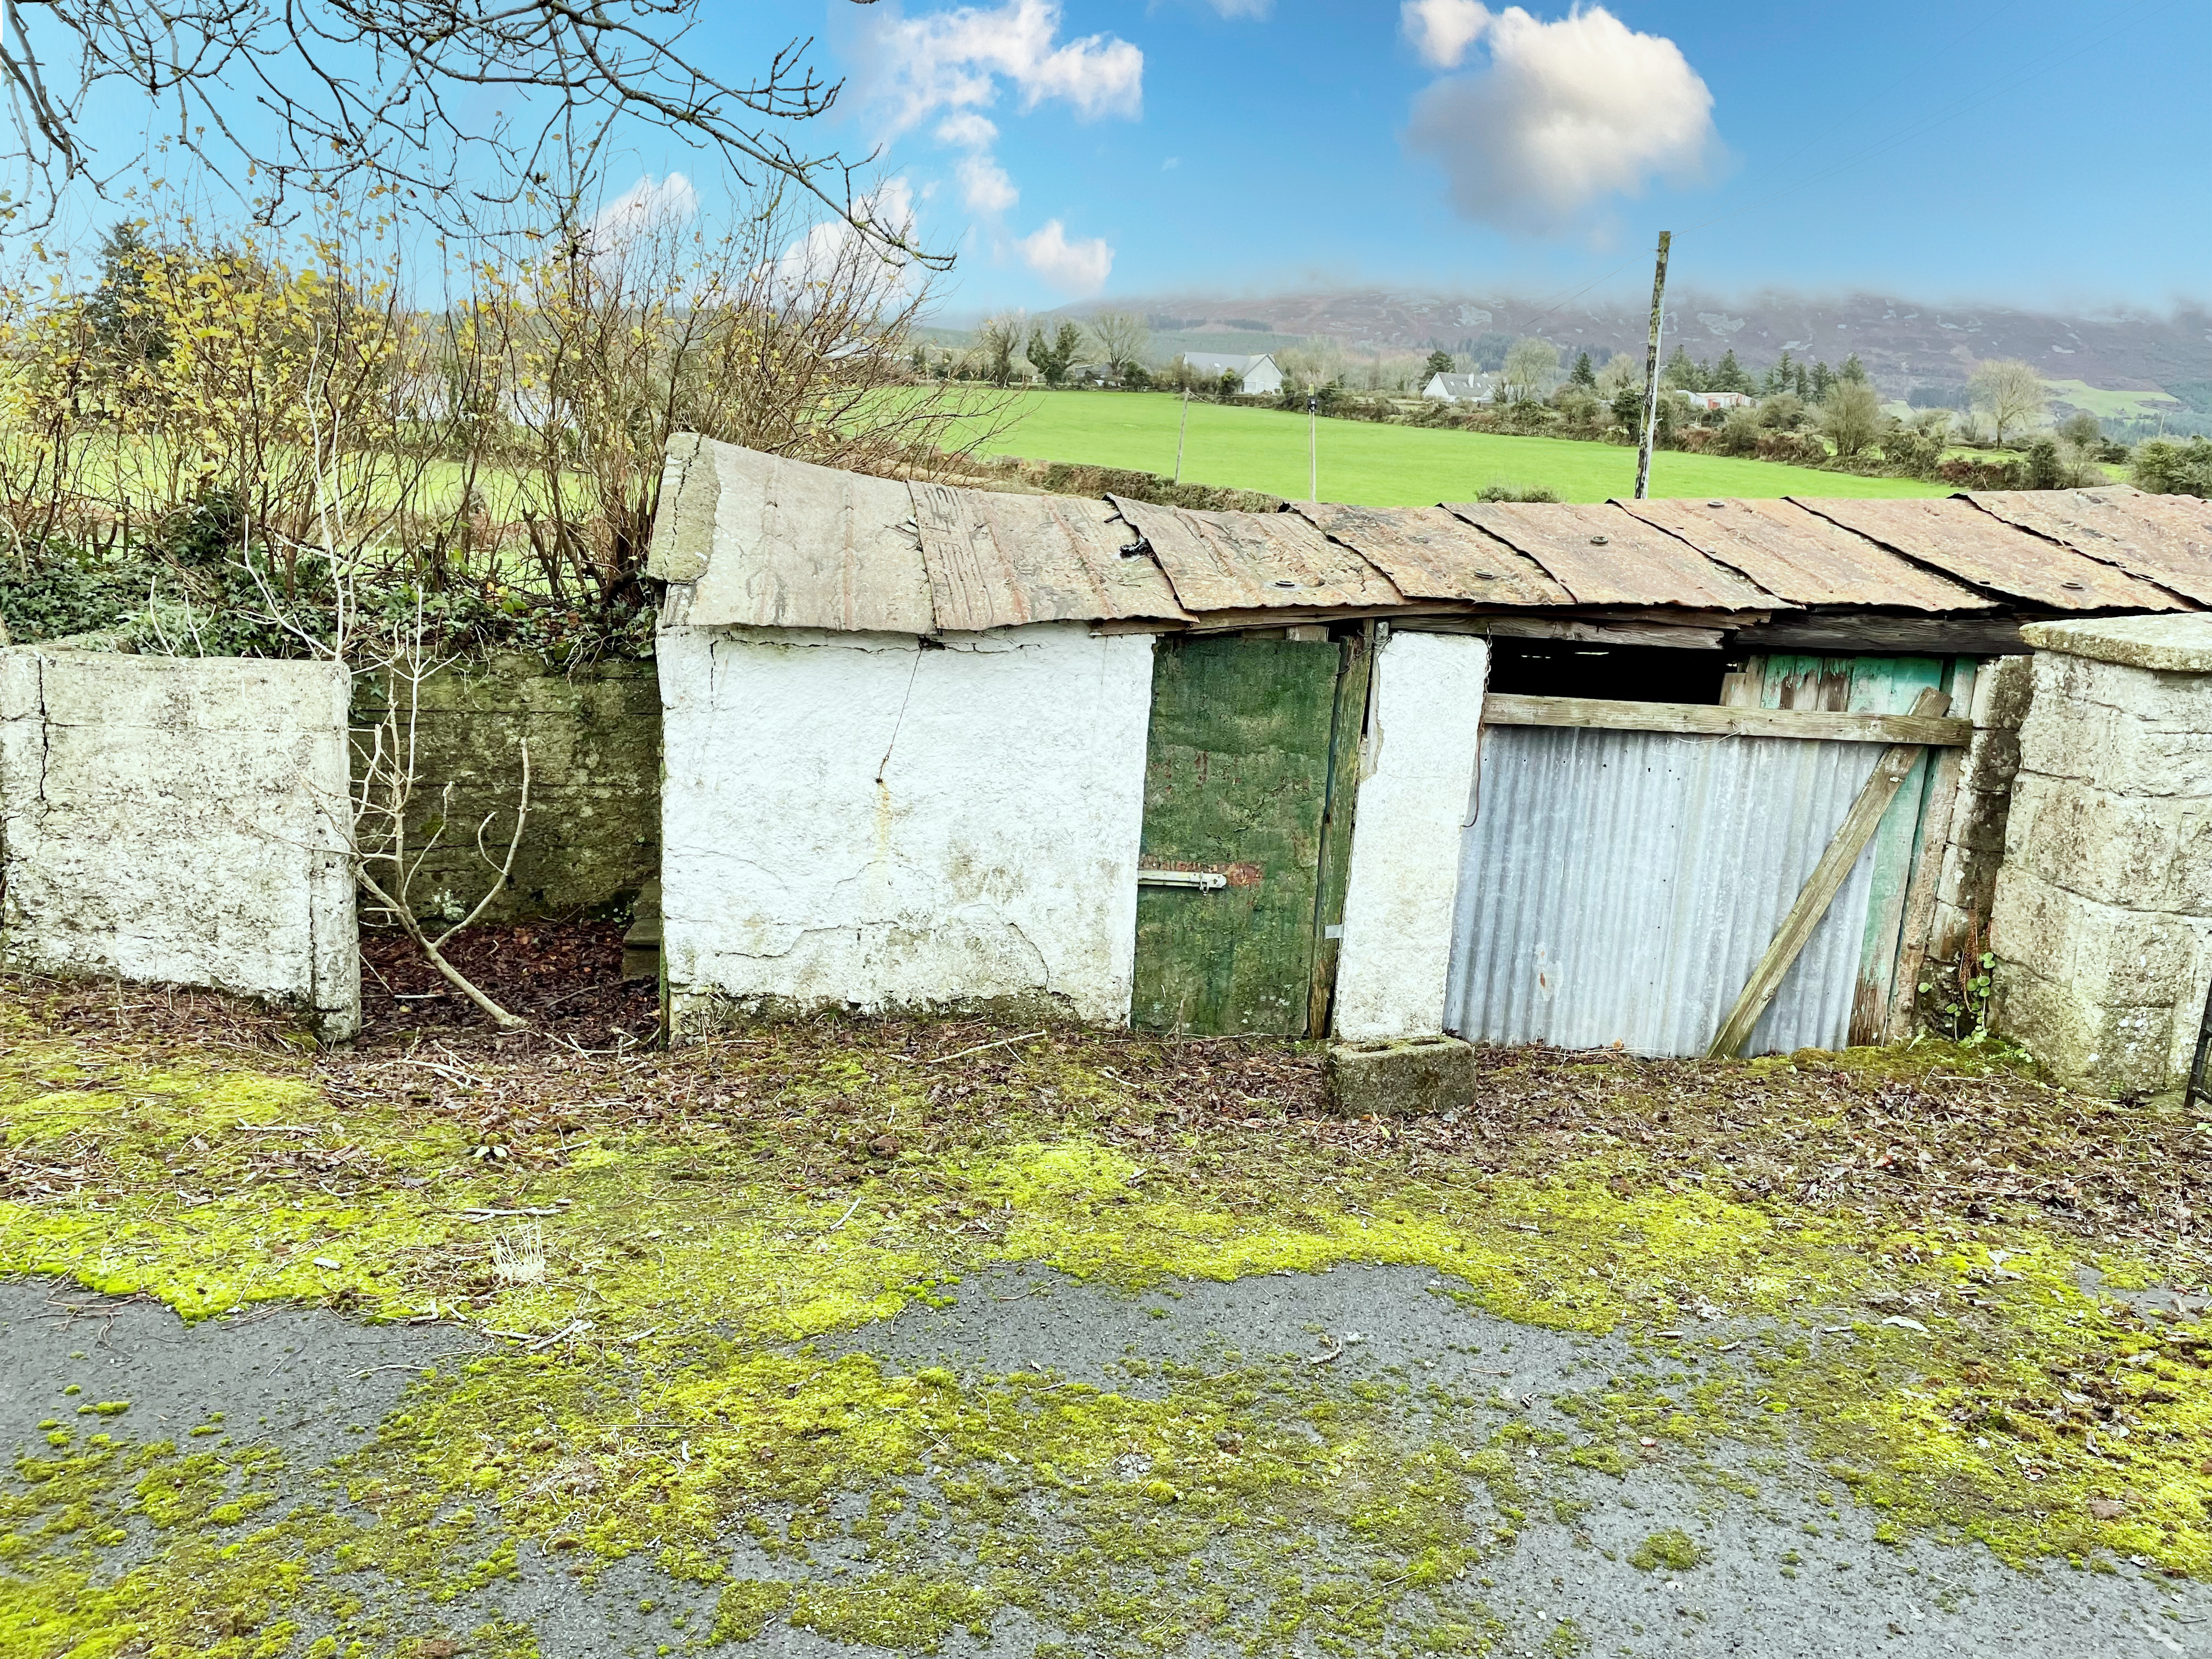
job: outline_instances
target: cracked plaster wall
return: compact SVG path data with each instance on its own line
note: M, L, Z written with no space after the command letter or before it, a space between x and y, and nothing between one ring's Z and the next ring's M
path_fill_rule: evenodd
M351 1037L360 1024L355 890L348 852L347 672L337 665L237 659L173 659L24 647L0 651L0 959L15 969L205 987L297 1007L331 1041Z
M1150 635L1094 636L1084 625L1053 623L922 642L911 636L676 626L662 629L657 650L664 710L663 955L672 1030L679 1040L711 1028L721 1010L925 1007L1045 1000L1085 1020L1121 1024L1128 1018L1152 655Z
M1443 1030L1463 834L1470 816L1488 660L1487 641L1475 636L1397 631L1378 649L1354 823L1334 1014L1335 1036L1352 1041L1433 1035Z

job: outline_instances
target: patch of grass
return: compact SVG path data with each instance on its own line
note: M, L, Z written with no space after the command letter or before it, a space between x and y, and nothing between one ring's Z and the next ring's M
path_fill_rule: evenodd
M1319 423L1319 491L1324 500L1365 505L1422 505L1474 499L1488 486L1549 489L1565 501L1596 501L1632 493L1637 453L1632 448L1594 442L1323 419ZM1066 391L1024 393L1015 403L1012 421L987 446L989 453L1171 473L1182 406L1174 394ZM1307 419L1304 414L1194 402L1189 407L1182 479L1302 499L1308 494ZM1658 496L1933 496L1948 493L1949 486L1904 479L1875 478L1747 459L1662 451L1654 456L1650 493Z

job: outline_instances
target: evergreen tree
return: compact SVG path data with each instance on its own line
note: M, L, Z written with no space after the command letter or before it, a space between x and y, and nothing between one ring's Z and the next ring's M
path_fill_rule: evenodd
M1448 374L1455 372L1455 360L1451 353L1437 349L1431 353L1425 362L1424 371L1424 381L1437 374Z
M1859 356L1855 352L1847 358L1838 372L1839 378L1844 380L1863 383L1869 380L1867 372Z
M1835 373L1823 362L1817 362L1814 367L1810 380L1811 396L1815 402L1825 402L1827 392L1837 379Z
M1596 387L1595 374L1589 352L1585 350L1579 353L1570 377L1570 384L1586 390L1595 391Z
M130 220L118 220L101 240L99 250L103 275L86 308L97 343L118 363L158 362L167 356L169 343L148 301L145 272L160 256L145 240L139 223Z
M1794 363L1789 350L1785 347L1778 361L1770 367L1763 379L1760 389L1764 395L1777 395L1795 390L1799 367Z
M1794 367L1794 393L1802 401L1809 401L1811 397L1811 384L1809 374L1804 363L1801 362Z
M1041 329L1032 330L1027 352L1030 361L1038 369L1049 386L1058 386L1065 378L1066 373L1084 346L1083 331L1071 321L1063 321L1052 338L1048 342Z
M1722 392L1748 392L1753 389L1752 382L1741 368L1732 348L1725 352L1720 364L1712 371L1707 390Z
M1703 368L1690 359L1685 347L1678 343L1662 367L1661 378L1662 386L1669 388L1698 391L1705 390Z

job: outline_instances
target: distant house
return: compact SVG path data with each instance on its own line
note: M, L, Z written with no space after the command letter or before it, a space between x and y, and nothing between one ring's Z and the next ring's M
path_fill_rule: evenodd
M1695 408L1717 410L1753 407L1755 402L1753 397L1738 392L1696 392L1678 388L1679 394Z
M1282 373L1270 354L1250 356L1197 353L1185 353L1183 361L1195 374L1215 380L1225 373L1237 376L1242 392L1253 395L1271 395L1280 392L1284 383Z
M1439 373L1432 375L1422 390L1422 396L1453 404L1462 402L1484 403L1495 401L1496 378L1487 374Z

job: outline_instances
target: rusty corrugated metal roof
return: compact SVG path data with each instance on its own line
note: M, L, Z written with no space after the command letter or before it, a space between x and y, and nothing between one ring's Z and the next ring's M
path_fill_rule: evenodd
M1352 550L1328 539L1299 514L1202 512L1146 504L1109 495L1108 499L1144 537L1183 607L1193 612L1293 608L1387 608L1403 605L1407 599L1384 574Z
M929 579L936 628L945 631L978 631L994 627L1057 620L1188 619L1161 568L1149 557L1121 550L1135 540L1136 531L1106 501L1063 496L1037 497L973 490L917 481L909 485L916 526Z
M1729 499L1701 501L1616 501L1613 504L1650 524L1672 533L1778 597L1795 604L1888 607L1941 613L1993 609L1996 603L1787 500Z
M2120 610L2159 611L2188 608L2168 592L2051 541L2002 522L1962 499L1807 499L1792 497L1797 504L1921 562L1986 589L2062 611Z
M1348 545L1386 574L1409 599L1460 599L1478 604L1522 606L1571 604L1573 598L1538 564L1442 507L1382 508L1301 501L1291 507L1325 534Z
M1680 540L1611 505L1469 502L1445 504L1449 511L1533 559L1568 590L1575 601L1583 605L1684 607L1704 610L1770 611L1789 606Z
M1966 497L1978 507L2008 523L2059 542L2087 556L2160 584L2202 604L2212 604L2212 504L2195 497L2154 495L2124 486L2055 491L1970 492Z

